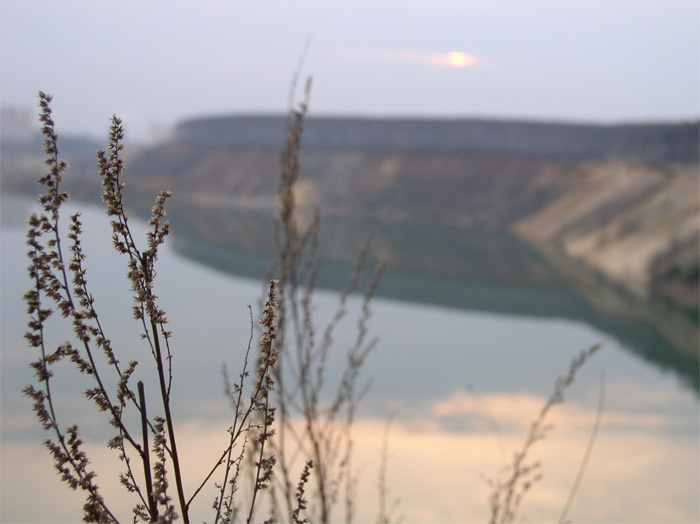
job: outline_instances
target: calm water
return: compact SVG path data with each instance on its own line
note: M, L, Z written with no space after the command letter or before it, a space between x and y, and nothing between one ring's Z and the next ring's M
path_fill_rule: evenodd
M373 382L355 429L359 485L359 521L374 521L378 510L377 473L384 425L389 414L399 409L390 437L388 477L392 497L400 498L399 512L409 522L483 522L487 517L488 490L481 475L494 476L506 458L521 445L529 424L550 393L555 380L579 351L601 341L604 348L582 368L564 403L553 414L554 430L532 455L544 463L544 476L524 501L521 514L528 522L557 520L583 457L597 408L601 377L605 385L605 412L592 457L570 516L576 522L698 522L699 514L697 358L689 348L697 347L697 338L684 315L655 306L645 309L619 291L590 281L584 291L571 291L555 269L522 246L486 241L484 234L458 241L454 231L419 234L403 225L401 230L378 235L379 252L402 260L386 275L382 296L374 302L371 330L381 339L364 372ZM157 290L174 330L174 389L182 435L178 447L190 450L184 459L187 471L197 476L211 461L211 453L226 441L227 409L222 393L221 364L237 369L250 334L248 304L257 304L262 289L260 264L266 259L264 242L235 247L208 235L208 228L184 216L173 216L174 233L161 254ZM26 320L21 297L28 288L24 241L28 201L5 195L2 202L2 498L0 521L79 521L82 499L63 488L40 444L44 437L19 390L31 379L27 363L34 357L23 342ZM145 358L145 350L130 329L130 298L123 260L112 254L103 213L82 205L88 272L101 317L123 359ZM327 251L330 283L346 270L344 250L354 251L358 229L329 225L343 242ZM113 470L98 416L82 428L98 462ZM253 214L245 220L216 219L230 237L248 238L262 226ZM337 300L336 290L319 291L316 306L321 326ZM78 396L60 387L66 419L83 409ZM355 324L351 315L335 334L341 352L352 339ZM70 336L70 329L56 325L56 343ZM341 355L331 360L330 377L339 374ZM519 261L521 271L492 260ZM431 244L407 249L418 237ZM207 500L199 514L208 519Z

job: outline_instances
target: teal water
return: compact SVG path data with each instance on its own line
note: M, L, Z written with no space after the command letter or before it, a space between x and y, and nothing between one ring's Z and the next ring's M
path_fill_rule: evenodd
M373 308L370 329L380 339L363 372L372 383L359 414L358 449L362 452L364 430L399 408L393 465L399 475L392 490L403 499L402 510L409 521L477 521L487 514L485 499L480 495L469 509L448 495L453 486L479 486L481 471L463 472L457 481L450 467L442 467L444 487L429 487L402 450L420 443L431 448L431 464L455 464L455 439L461 438L476 450L485 431L484 416L468 400L478 398L500 423L507 444L521 442L523 427L518 416L531 418L577 352L599 342L604 346L581 371L564 404L549 450L557 450L559 441L574 462L582 455L597 405L601 375L605 377L605 417L573 519L592 522L694 522L699 516L697 359L687 356L692 334L673 339L663 324L687 326L682 313L663 311L651 305L646 312L621 291L608 289L608 312L584 293L572 291L562 277L527 247L505 238L506 255L499 255L500 246L481 233L468 240L452 229L438 233L398 225L400 232L378 233L378 246L404 263L388 271ZM250 333L248 303L255 307L262 292L266 244L235 246L225 240L228 231L231 237L262 236L260 221L254 217L203 220L218 225L219 237L173 213L173 233L160 255L156 291L173 327L174 395L178 417L187 428L201 428L191 438L202 438L227 419L221 375L223 361L234 371L240 364ZM27 318L20 298L29 287L24 256L24 223L32 204L24 198L2 195L2 369L2 521L72 521L76 515L41 448L42 433L19 390L32 378L27 364L33 357L22 340ZM133 331L125 261L111 251L106 220L98 209L71 203L65 210L83 209L88 273L100 314L123 361L133 358L147 360L147 352ZM526 509L531 519L546 520L566 496L570 462L550 457L540 493ZM323 283L341 281L351 267L345 255L362 242L361 228L330 225L330 236L344 240L324 253L329 270ZM340 376L345 350L356 332L352 314L335 332L337 354L329 359L328 381ZM317 292L315 305L319 326L329 320L337 300L337 290L331 285ZM71 389L75 384L69 378L55 389L66 398L62 412L68 420L86 409ZM82 428L86 438L99 444L105 437L98 419L92 416ZM22 495L29 481L55 508L37 507L26 501L35 495ZM70 328L55 324L52 336L56 344L71 336ZM618 317L614 304L632 304L634 315ZM499 458L492 436L483 437L496 465ZM143 239L146 224L133 219L134 228ZM374 519L374 506L359 510L369 520ZM380 434L365 446L370 451L379 445ZM359 312L360 298L353 298L350 312ZM240 232L220 225L240 224ZM533 404L535 411L517 408ZM641 497L645 503L626 503Z

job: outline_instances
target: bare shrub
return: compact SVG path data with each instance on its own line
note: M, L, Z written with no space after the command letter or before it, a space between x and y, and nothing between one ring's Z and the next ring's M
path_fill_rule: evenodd
M39 180L46 190L39 198L43 211L32 216L29 221L28 243L29 273L34 287L24 296L30 317L27 339L40 356L31 365L35 372L36 383L26 387L23 392L33 400L35 411L44 429L53 435L45 441L63 481L72 489L85 491L87 499L83 509L85 522L118 522L117 517L102 496L85 452L77 422L64 429L55 409L58 399L51 388L67 364L92 380L92 385L83 393L107 418L115 433L106 445L115 450L125 469L120 478L122 485L135 496L134 521L169 522L179 518L188 523L190 504L216 472L224 475L214 507L215 522L231 522L238 467L249 442L255 453L252 497L248 504L247 521L251 520L258 493L269 485L275 458L267 453L268 439L272 436L275 409L271 401L279 355L275 340L277 336L277 282L271 279L260 321L262 327L252 384L247 379L250 342L239 380L233 388L235 415L227 445L222 445L223 453L197 490L188 498L184 490L176 437L176 425L171 408L172 369L171 332L167 330L168 319L155 294L155 267L159 249L170 231L164 208L169 192L159 194L154 205L144 248L140 247L130 228L122 196L124 163L120 156L124 134L120 119L113 117L107 150L98 152L98 165L102 181L103 197L111 223L113 245L116 251L127 258L129 279L133 293L133 316L140 326L141 336L152 358L151 383L139 381L135 389L131 377L141 364L134 360L123 366L101 322L95 298L90 292L81 241L82 226L79 212L70 217L67 250L60 232L61 207L70 197L60 189L67 164L58 157L58 140L51 114L49 94L39 93L42 123L49 172ZM48 343L47 322L54 314L52 307L73 327L76 340L51 348ZM157 390L160 398L159 407L146 406L145 388ZM128 417L126 412L138 412L138 417Z
M489 499L490 515L489 524L502 524L514 521L524 496L536 482L542 479L541 462L527 462L528 455L534 444L544 439L554 426L546 423L547 414L555 406L563 402L565 389L572 384L579 368L599 349L601 345L597 344L583 351L572 360L567 374L557 379L553 392L541 409L538 416L531 424L524 443L521 449L514 453L513 462L503 470L496 479L486 479L492 491ZM570 500L566 504L562 517L565 516Z

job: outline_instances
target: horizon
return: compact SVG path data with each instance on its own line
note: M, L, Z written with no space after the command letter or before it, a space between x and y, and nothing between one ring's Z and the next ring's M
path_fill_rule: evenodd
M626 120L608 122L591 120L573 120L549 118L550 119L531 117L488 116L410 115L335 114L315 114L310 112L305 115L305 121L325 120L372 121L417 123L422 122L478 122L502 124L526 124L550 126L560 126L602 128L670 126L700 125L700 116L686 119ZM188 116L184 115L180 120L173 122L171 126L167 131L167 136L161 136L158 140L168 140L179 126L190 122L234 118L275 118L284 119L288 117L289 112L243 112L213 113ZM97 134L82 131L76 132L61 132L59 138L83 139L93 141L102 141L106 135L107 127L104 132ZM136 140L129 136L128 122L124 122L128 140L147 145L156 143L156 141L142 138ZM37 119L36 124L33 120L32 139L39 138L43 140ZM27 107L2 106L2 110L31 110ZM6 136L2 140L8 140Z
M499 115L492 116L486 115L446 115L396 114L330 113L314 113L310 111L305 115L305 120L324 119L351 120L413 121L473 121L534 124L603 127L613 127L633 125L667 125L700 124L700 115L686 118L650 119L634 119L614 121L588 120L579 120L551 117L534 117ZM214 113L186 116L174 123L178 125L190 121L224 118L255 117L287 118L289 112L241 111L239 112Z

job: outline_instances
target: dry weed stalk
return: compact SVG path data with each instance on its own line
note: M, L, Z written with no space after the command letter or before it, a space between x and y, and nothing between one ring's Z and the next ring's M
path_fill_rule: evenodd
M138 499L133 509L134 521L171 522L178 518L189 523L189 506L218 469L223 466L223 478L214 506L216 522L231 522L234 515L233 497L240 464L250 434L255 434L256 470L247 521L251 522L258 492L270 484L275 459L265 451L268 439L274 435L272 427L275 411L270 398L279 354L275 342L277 335L277 282L271 280L261 320L263 331L258 346L258 364L251 393L246 401L243 392L246 382L250 342L239 381L234 388L235 415L228 445L201 484L188 499L184 490L171 405L172 371L171 332L166 329L167 317L154 292L158 249L169 233L169 225L165 218L165 202L171 193L162 192L153 207L144 250L139 248L130 228L122 197L124 164L120 156L124 134L120 119L113 116L107 151L98 151L98 163L103 189L103 197L111 223L113 247L128 259L128 274L134 298L133 315L141 326L141 337L147 344L155 366L155 385L160 397L159 414L149 418L146 403L145 384L140 380L134 392L130 380L140 363L131 360L125 367L120 363L104 330L88 285L81 241L82 226L79 212L69 218L70 259L66 256L60 231L61 206L70 196L60 190L67 164L58 158L58 139L51 114L49 94L39 93L42 129L49 173L39 180L46 190L39 198L43 211L30 217L28 237L29 274L34 286L24 297L30 314L28 341L41 355L32 365L37 384L27 386L23 392L34 401L34 409L44 429L54 434L45 442L64 481L74 490L79 488L88 494L82 515L86 522L119 522L102 496L82 446L77 423L62 430L55 407L57 399L52 389L55 374L63 361L69 361L94 384L83 392L107 417L116 434L107 445L116 451L126 470L119 476L123 486ZM72 323L76 341L63 343L53 350L48 346L47 322L54 313L51 302L65 320ZM127 419L127 411L136 412L138 416ZM174 479L174 494L168 491ZM131 462L136 456L141 466ZM238 445L238 456L232 452ZM156 461L151 462L151 450Z
M325 388L326 363L334 342L334 330L348 312L348 301L351 295L359 290L368 259L372 239L370 235L346 288L340 295L338 305L334 315L319 337L313 318L313 298L320 264L319 249L320 214L317 209L307 228L300 229L293 189L300 173L300 148L304 117L307 110L310 83L306 83L306 98L291 115L285 147L280 157L279 216L275 226L275 241L278 257L269 274L279 280L279 330L280 364L275 370L277 385L275 392L279 418L278 436L272 443L277 460L278 474L272 486L272 503L276 516L283 521L296 521L298 517L293 506L296 499L294 481L300 462L313 463L313 471L304 470L303 476L313 483L313 489L309 490L315 521L331 523L333 508L343 500L345 522L352 522L355 506L355 479L352 467L352 427L359 402L366 389L358 387L361 369L377 340L368 340L368 321L371 315L370 302L374 296L384 266L380 264L363 292L362 308L357 321L356 340L346 351L346 363L340 382L328 400Z
M513 462L502 472L506 479L486 479L492 490L489 498L490 516L489 523L494 524L510 523L514 521L522 499L535 482L542 478L541 463L537 462L527 462L527 456L535 443L545 438L547 434L553 427L545 421L548 412L555 406L563 402L564 398L563 394L565 389L572 384L579 368L601 347L599 343L580 353L572 360L567 374L558 378L552 394L541 409L537 417L531 424L522 448L514 454ZM570 504L569 499L565 512Z
M389 435L392 423L398 414L398 410L394 410L387 420L383 433L380 460L379 478L378 482L379 502L379 510L377 520L377 524L390 524L393 522L401 522L404 516L393 517L401 502L397 497L393 500L391 506L388 506L387 499L390 493L390 490L387 483L387 474L389 455Z
M270 282L260 320L262 331L258 345L257 367L252 377L250 367L253 327L240 374L233 385L224 372L227 394L235 411L226 446L201 483L188 498L184 490L171 405L172 371L171 332L166 329L167 317L154 292L158 250L170 231L164 207L170 192L160 193L153 208L145 249L138 248L129 225L122 194L124 164L120 156L124 134L120 119L113 117L107 152L98 152L98 162L115 250L128 258L128 276L134 296L133 313L155 365L156 388L161 400L156 416L148 416L144 382L138 381L136 393L129 382L140 363L121 364L101 323L87 280L81 241L82 226L79 212L69 218L70 259L65 254L59 227L61 205L70 197L60 189L67 164L59 160L49 95L39 94L49 173L39 180L46 190L38 199L44 211L29 218L29 274L35 286L24 296L30 317L27 340L41 354L33 364L37 384L24 388L44 429L54 435L45 442L64 481L72 488L87 492L83 513L85 522L119 522L102 496L83 448L77 423L62 430L55 408L54 375L63 361L69 361L94 384L83 392L107 417L116 434L108 443L125 465L120 483L136 497L133 521L162 522L189 521L189 506L216 474L222 475L213 505L215 523L232 523L242 515L249 524L263 492L268 492L272 519L301 524L309 507L316 521L333 522L333 510L342 502L345 522L353 521L356 499L352 429L358 407L367 387L359 385L360 373L377 340L368 338L370 307L384 266L380 264L364 288L355 339L346 352L342 378L330 394L325 379L336 327L349 312L349 298L361 289L372 239L371 234L327 327L319 334L313 320L314 294L320 265L319 248L320 213L302 230L297 219L294 189L300 170L300 143L309 90L307 85L305 101L292 113L281 165L278 220L274 231L278 260L270 270ZM513 522L524 494L540 477L539 463L525 462L531 447L551 429L544 421L550 409L563 401L563 390L572 383L577 370L599 348L595 345L572 362L568 374L558 380L553 393L531 426L523 448L516 455L503 480L491 480L492 494L489 501L492 523ZM46 333L48 320L54 313L49 303L73 326L76 340L50 349ZM245 457L252 463L251 498L244 510L237 496ZM389 522L392 512L386 506L386 444L380 480L380 521ZM128 424L126 411L137 414ZM176 492L171 497L171 478Z

